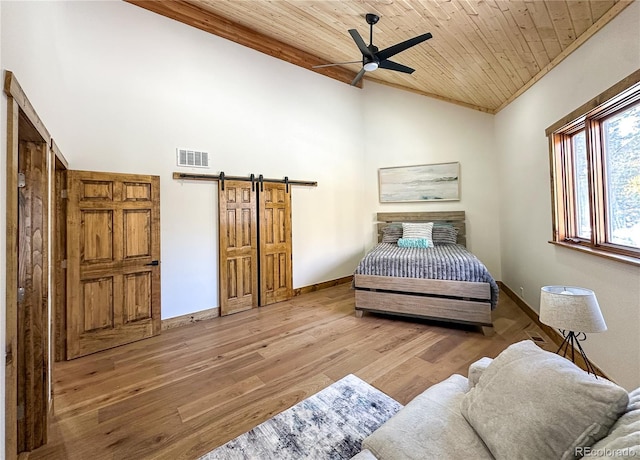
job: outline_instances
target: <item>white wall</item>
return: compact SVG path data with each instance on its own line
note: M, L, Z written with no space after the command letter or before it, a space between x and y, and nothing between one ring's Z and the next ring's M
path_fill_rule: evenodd
M540 286L552 284L565 284L587 287L595 291L609 329L606 333L589 335L584 345L587 355L612 378L627 388L640 386L640 267L607 260L549 244L552 230L548 143L544 129L640 67L640 2L635 2L530 89L495 116L495 129L499 155L502 280L517 293L523 287L525 302L538 310Z
M496 279L501 279L499 235L498 171L495 166L497 161L493 129L493 116L485 113L381 85L367 82L363 93L365 130L362 137L366 146L364 197L367 213L365 221L365 239L371 247L376 241L377 234L374 225L376 212L461 210L466 211L467 245L484 263ZM458 161L461 165L461 200L456 202L393 203L380 203L378 192L378 168L387 167L439 163Z

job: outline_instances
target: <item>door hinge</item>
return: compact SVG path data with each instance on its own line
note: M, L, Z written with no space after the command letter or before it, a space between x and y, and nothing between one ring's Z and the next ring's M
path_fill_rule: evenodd
M25 292L26 292L24 287L19 287L17 293L17 299L18 303L22 303L24 300L25 296Z
M25 409L24 404L19 404L17 407L17 412L16 417L18 421L23 420L25 416Z
M65 259L61 261L61 267L62 269L66 269L67 267L67 259Z
M13 346L9 345L5 353L5 366L7 366L13 363L13 356L12 347Z
M18 172L18 188L22 188L26 187L26 177L24 173L20 172L19 174Z
M68 198L68 190L66 189L62 189L60 194L61 198L66 199Z

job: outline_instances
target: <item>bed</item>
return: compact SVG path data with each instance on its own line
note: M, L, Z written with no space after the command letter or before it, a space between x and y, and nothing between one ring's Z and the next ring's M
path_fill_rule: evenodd
M378 244L362 259L355 271L353 285L355 289L356 316L361 317L365 311L438 320L479 326L485 335L493 335L492 311L498 303L498 285L481 261L466 249L465 226L465 211L450 212L394 213L378 213ZM433 222L437 226L451 226L457 230L456 244L439 244L427 249L414 249L398 248L397 244L382 242L386 227L403 222Z

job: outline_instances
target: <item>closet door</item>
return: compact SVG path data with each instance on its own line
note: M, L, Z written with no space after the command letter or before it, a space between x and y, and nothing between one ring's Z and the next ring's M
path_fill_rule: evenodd
M158 176L124 174L69 170L68 174L67 251L67 360L156 335L161 331L160 245L160 180Z
M252 183L240 181L219 181L219 188L219 285L221 315L226 315L250 309L258 306L258 274L257 245L256 194Z
M260 305L262 306L286 300L292 297L292 258L291 225L291 192L287 191L284 184L264 182L264 187L260 192L260 206L259 210L260 222Z

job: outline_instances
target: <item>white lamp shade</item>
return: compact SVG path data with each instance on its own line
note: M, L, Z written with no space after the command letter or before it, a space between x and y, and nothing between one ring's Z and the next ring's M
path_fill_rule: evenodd
M569 286L546 286L541 288L540 311L540 322L559 329L577 332L605 332L607 328L594 292L588 289Z

